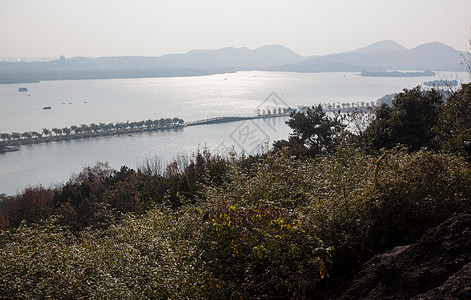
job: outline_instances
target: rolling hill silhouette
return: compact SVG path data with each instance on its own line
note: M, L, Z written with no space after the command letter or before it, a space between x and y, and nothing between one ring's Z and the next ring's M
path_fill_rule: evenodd
M0 83L18 83L35 82L43 80L121 78L167 77L204 75L252 70L302 72L352 72L394 70L464 71L464 67L460 65L460 52L452 47L436 42L424 44L412 49L407 49L394 41L386 40L352 51L321 56L314 56L304 57L281 45L268 45L255 49L227 47L215 50L195 50L182 54L170 54L157 57L133 56L89 58L83 57L62 58L48 62L0 62Z

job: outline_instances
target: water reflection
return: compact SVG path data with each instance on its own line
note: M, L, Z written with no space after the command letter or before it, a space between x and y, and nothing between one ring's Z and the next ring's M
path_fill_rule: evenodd
M194 126L181 129L175 129L141 133L132 135L111 136L70 141L64 141L32 145L24 145L20 147L20 151L0 154L0 193L13 194L20 191L26 186L41 184L48 186L64 182L74 173L79 172L83 167L88 165L92 166L99 162L108 162L112 167L117 169L124 165L134 168L149 158L157 157L165 163L180 155L190 155L200 149L207 148L212 151L217 151L224 153L227 149L221 147L222 144L229 149L233 149L240 153L252 149L246 149L236 144L230 135L244 122L239 122ZM260 128L268 135L270 142L280 139L286 139L290 131L284 123L287 118L277 118L262 120L250 120L251 124Z

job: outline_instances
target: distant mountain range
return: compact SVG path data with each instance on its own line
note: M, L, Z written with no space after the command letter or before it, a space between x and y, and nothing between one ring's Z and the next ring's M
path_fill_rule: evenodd
M43 80L117 78L163 77L205 75L250 70L302 72L348 72L400 70L445 71L464 71L464 67L460 65L460 52L451 47L437 42L424 44L412 49L407 49L394 41L386 40L353 51L329 55L304 57L281 45L271 45L252 50L245 48L224 48L216 50L194 50L184 54L173 54L156 57L135 56L90 58L84 57L63 58L47 62L0 62L0 83L18 83L35 82Z
M449 46L437 42L424 44L412 49L407 49L400 45L392 41L382 41L354 51L327 55L308 59L292 64L283 65L271 68L271 70L281 71L304 72L321 72L344 71L358 72L365 71L400 70L454 71L465 70L460 64L460 52Z

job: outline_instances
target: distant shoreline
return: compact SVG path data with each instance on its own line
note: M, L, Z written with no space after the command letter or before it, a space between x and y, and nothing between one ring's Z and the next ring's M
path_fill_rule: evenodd
M134 79L157 78L193 77L235 73L241 70L226 69L226 70L211 71L195 69L196 70L157 70L144 72L128 71L93 72L75 72L39 73L16 73L12 74L8 73L0 74L0 84L32 84L39 83L43 81L82 80L95 80L118 79ZM426 71L409 72L395 71L361 71L358 76L367 77L431 77L436 75L436 72ZM343 71L313 71L309 72L274 70L261 70L257 71L274 72L314 73L337 73Z
M362 71L359 76L368 77L416 77L431 76L435 76L436 74L435 72L427 71L411 72L391 71Z
M232 69L214 70L190 69L177 69L175 70L157 70L129 71L125 70L121 71L93 71L71 72L63 72L9 73L0 73L0 84L27 84L38 83L44 81L79 80L90 80L113 79L129 79L152 78L166 78L183 77L206 76L220 74L226 74L235 73L236 71Z

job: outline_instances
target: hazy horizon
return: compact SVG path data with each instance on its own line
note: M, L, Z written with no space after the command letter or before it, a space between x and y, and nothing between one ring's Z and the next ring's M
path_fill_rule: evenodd
M322 55L353 50L384 40L392 40L410 49L425 43L440 42L461 51L466 51L471 31L471 20L468 15L471 10L471 2L466 0L440 1L436 0L394 1L362 0L358 1L338 0L326 2L300 0L291 2L257 1L223 1L209 0L195 1L105 0L97 1L85 0L78 2L59 0L1 0L0 7L0 38L2 42L0 57L46 58L83 56L90 57L115 56L158 56L201 49L208 50L229 47L255 49L265 45L282 45L303 56Z
M6 61L13 60L11 61L32 62L45 62L60 59L62 55L58 56L40 57L0 57L0 61ZM182 54L186 54L193 51L209 51L220 50L229 48L236 49L248 49L252 51L265 47L276 46L281 46L287 49L293 50L283 45L263 45L257 48L239 47L235 47L229 46L216 49L192 49L188 51L179 53L168 53L157 56L140 56L141 57L159 57L167 55ZM377 41L367 45L358 48L345 50L344 52L334 53L328 53L325 55L329 55L349 52L354 51L371 46L375 44L389 41L396 42L392 40L383 40L381 41ZM91 58L112 57L127 57L125 56L100 56L102 57L94 56L72 56L70 57L66 57L64 58L83 57ZM433 41L435 42L430 42L419 45L416 47L426 44L438 42L439 41ZM317 55L308 55L302 57L311 57ZM139 55L128 55L128 57L134 56L138 57ZM405 48L408 50L415 48ZM300 54L295 51L292 51L298 54ZM467 49L462 51L468 51ZM454 48L458 51L459 49Z

